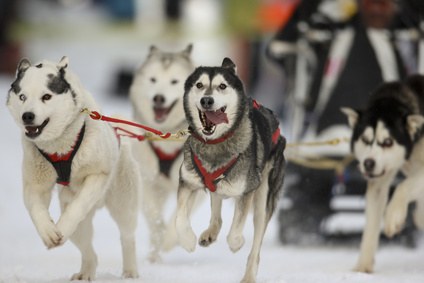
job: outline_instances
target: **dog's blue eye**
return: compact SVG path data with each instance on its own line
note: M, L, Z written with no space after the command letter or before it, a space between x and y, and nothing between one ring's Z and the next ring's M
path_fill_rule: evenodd
M385 138L381 144L382 147L387 147L387 148L392 146L393 144L393 140L390 138L386 138L386 140Z
M221 90L225 90L227 86L225 85L227 84L221 83L219 86L219 87Z
M157 82L156 81L156 78L152 77L151 79L150 77L150 81L153 83Z
M51 99L53 97L49 94L45 94L42 96L42 100L43 102Z
M174 85L178 83L178 80L174 79L172 81L171 79L171 84Z
M22 95L19 95L19 99L22 101L25 101L26 100L26 96L24 94L20 94Z
M199 82L196 84L196 86L199 90L200 89L203 87L203 84Z

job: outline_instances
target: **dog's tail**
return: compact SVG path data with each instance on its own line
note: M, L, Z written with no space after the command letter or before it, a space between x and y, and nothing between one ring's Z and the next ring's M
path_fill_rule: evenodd
M274 162L273 160L274 165L269 174L268 179L269 191L268 191L266 211L267 211L267 221L269 221L275 209L279 196L280 192L282 188L284 179L285 163L284 152L286 145L286 141L284 137L280 136L271 154L273 156Z

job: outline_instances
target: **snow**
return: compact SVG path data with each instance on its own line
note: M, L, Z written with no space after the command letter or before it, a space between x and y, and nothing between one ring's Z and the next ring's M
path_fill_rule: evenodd
M67 282L72 274L79 270L80 256L77 248L68 242L64 246L50 250L45 248L36 231L24 206L22 196L20 134L3 101L0 105L0 130L1 134L0 161L1 194L0 201L0 283ZM122 35L118 31L102 30L93 38L73 34L74 40L63 34L57 38L39 31L35 36L27 34L25 55L35 62L41 59L59 60L62 55L69 55L70 66L80 77L83 83L93 94L106 114L119 113L130 116L131 110L128 100L109 94L114 72L121 66L139 63L152 43L162 43L169 47L183 46L189 41L194 43L194 56L198 64L216 64L231 51L231 42L221 37L181 37L175 45L169 45L168 38L140 38L140 36ZM121 280L121 258L118 229L104 209L99 210L94 220L95 232L94 245L98 255L97 282L199 283L238 282L242 277L252 241L253 228L251 216L247 222L245 230L246 244L238 253L234 254L228 249L225 238L231 223L233 206L231 200L226 200L223 207L223 226L217 242L207 248L197 247L195 252L190 254L178 247L163 256L163 263L151 264L146 260L149 249L147 226L140 213L137 233L137 250L140 278L136 280ZM275 217L270 222L263 244L257 282L262 283L281 283L285 282L318 283L348 282L379 283L424 282L424 244L415 249L408 249L400 246L386 245L380 248L376 257L375 274L363 274L350 271L355 264L358 254L358 246L284 246L278 242L278 226ZM209 202L205 201L192 217L194 230L198 236L209 223ZM0 75L0 90L5 100L7 91L14 78ZM50 209L54 219L58 218L59 212L56 192Z

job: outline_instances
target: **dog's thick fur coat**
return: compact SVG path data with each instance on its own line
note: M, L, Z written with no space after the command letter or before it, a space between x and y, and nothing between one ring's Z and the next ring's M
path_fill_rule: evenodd
M401 230L405 222L409 203L416 201L416 209L414 213L414 222L419 228L424 228L424 141L422 131L422 127L424 123L424 76L415 75L410 77L404 82L391 82L382 84L371 96L366 109L360 111L347 108L341 109L348 117L349 124L353 129L351 144L352 151L359 163L359 168L367 180L366 203L366 223L362 238L359 257L355 270L362 272L372 272L374 267L374 260L379 240L381 223L384 213L384 232L390 238ZM400 169L406 177L395 189L393 196L388 204L389 188Z
M195 191L209 189L211 201L211 217L209 226L200 237L199 242L200 246L208 246L216 240L221 227L221 205L224 198L232 197L236 201L233 221L227 240L230 248L234 253L244 245L243 228L250 207L253 201L254 213L254 236L253 243L242 282L255 282L258 268L261 245L266 228L275 208L276 201L283 183L285 139L280 135L278 121L271 111L257 104L244 93L243 85L236 73L236 67L230 59L225 58L221 67L199 67L190 75L185 84L184 107L189 127L192 133L185 143L183 164L180 171L176 225L180 245L190 252L195 251L196 237L190 224L189 215Z
M130 98L132 103L134 118L137 122L148 125L165 133L175 133L180 130L187 129L183 106L184 82L194 69L194 65L191 58L192 45L190 44L183 50L179 52L165 52L154 46L151 47L146 59L136 71L130 90ZM160 251L170 249L176 245L175 214L174 212L170 220L166 219L166 204L171 200L175 200L179 177L178 172L183 159L182 151L184 140L180 141L153 141L137 142L133 144L135 157L139 163L142 176L143 188L140 194L141 209L149 226L151 249L148 259L152 262L160 261Z
M83 88L78 79L68 68L68 58L64 56L58 64L46 61L33 65L26 59L22 59L18 66L16 78L8 94L7 105L16 122L22 131L23 159L23 177L24 203L43 242L49 248L60 246L69 239L77 246L82 255L80 271L71 277L77 280L94 280L97 266L97 257L92 245L93 231L92 219L97 208L105 205L120 229L123 258L123 277L133 278L138 277L136 257L135 236L137 221L137 197L140 181L136 162L131 158L130 145L122 141L120 145L111 126L105 123L92 120L88 115L81 113L82 108L99 111L91 95ZM58 220L54 222L49 213L52 191L57 181L65 185L59 185L59 199L62 212ZM70 151L72 156L69 171L53 162L57 159L63 159ZM77 140L81 143L75 146ZM52 162L48 161L48 155Z

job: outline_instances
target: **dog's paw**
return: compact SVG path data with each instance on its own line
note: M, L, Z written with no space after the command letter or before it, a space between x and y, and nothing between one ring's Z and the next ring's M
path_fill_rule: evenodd
M227 238L227 242L231 251L235 253L236 252L244 245L245 241L244 236L242 235L228 235Z
M352 271L356 272L367 273L372 273L373 271L373 264L365 263L358 263L353 269Z
M137 270L124 270L122 276L122 278L127 279L125 278L129 278L134 279L139 277L139 275Z
M61 242L63 238L63 235L53 222L54 221L49 221L40 227L38 227L38 231L41 238L48 249L50 249L61 245Z
M407 208L402 207L401 205L397 205L392 203L393 204L389 204L385 217L384 226L384 231L386 236L390 238L392 237L399 232L400 232L404 225L406 218L407 212Z
M194 252L196 245L196 237L193 231L189 229L188 229L183 233L178 233L179 243L186 251L190 252Z
M78 225L70 225L66 222L68 221L63 221L62 218L58 220L57 227L60 232L61 232L62 236L61 243L59 244L64 244L75 231L77 226Z
M255 277L254 279L253 276L249 275L245 275L243 279L239 282L242 283L256 283Z
M71 281L76 280L93 281L95 280L95 272L80 272L72 275L71 280Z
M199 239L199 245L204 246L202 247L207 247L211 244L216 241L218 235L218 231L215 230L217 229L206 229L201 235Z

